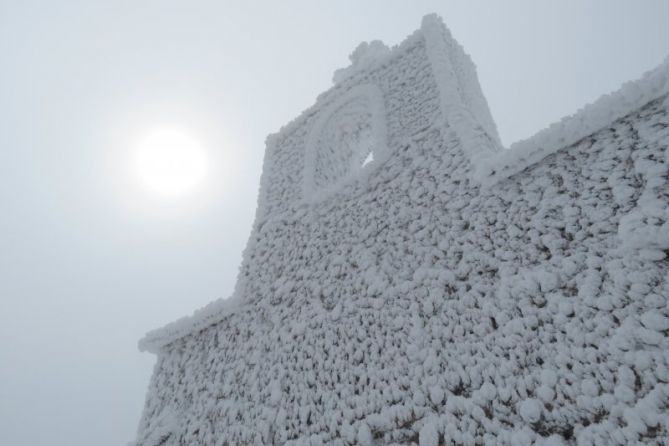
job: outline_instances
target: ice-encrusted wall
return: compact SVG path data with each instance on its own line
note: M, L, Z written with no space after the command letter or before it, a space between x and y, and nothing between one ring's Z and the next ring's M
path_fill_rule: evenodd
M330 193L335 193L347 182L355 180L363 171L366 166L376 160L369 168L387 157L386 122L386 115L382 90L372 84L355 86L322 111L310 131L304 147L304 180L303 199L310 201L323 199Z
M526 444L541 440L548 444L661 442L669 439L666 412L669 407L668 274L669 230L669 113L664 92L570 144L484 187L476 180L481 160L498 152L498 140L470 64L435 18L427 18L421 31L393 50L375 52L338 76L337 83L312 108L269 139L257 217L233 301L220 301L188 318L146 335L141 346L159 354L138 435L139 445L341 444ZM363 164L370 152L374 161Z

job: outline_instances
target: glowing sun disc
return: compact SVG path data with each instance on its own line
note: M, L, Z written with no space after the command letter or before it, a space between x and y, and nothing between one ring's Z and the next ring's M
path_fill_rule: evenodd
M138 175L145 185L151 190L162 195L171 196L181 195L193 189L203 180L205 173L205 156L200 144L186 133L175 129L159 129L151 132L139 143L135 159L135 164Z

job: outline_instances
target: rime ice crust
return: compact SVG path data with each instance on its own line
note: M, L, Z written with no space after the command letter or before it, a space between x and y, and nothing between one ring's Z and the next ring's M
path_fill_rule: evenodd
M310 132L305 144L304 181L303 199L310 202L322 200L335 193L345 184L353 181L372 170L376 166L384 162L388 158L385 108L382 92L373 84L355 86L320 113L319 117Z
M495 187L482 187L471 177L487 156L499 156L478 83L464 70L466 58L437 19L427 17L421 30L397 47L366 59L364 66L349 71L307 111L268 140L258 211L233 301L217 301L195 315L147 335L141 347L159 353L138 434L138 444L294 444L494 444L593 444L623 444L669 440L666 412L669 406L668 211L669 113L665 96L653 96L573 143L538 155L525 170L496 178ZM312 130L361 92L359 85L375 85L384 102L386 158L367 171L352 176L316 199L304 199L308 147L318 149ZM369 99L363 98L347 116L360 116L363 128L372 129ZM337 128L325 132L341 141Z
M439 92L441 111L449 129L458 135L462 147L474 168L484 159L489 157L502 148L496 127L480 87L474 64L462 48L452 37L440 18L434 14L424 17L421 30L424 36L426 51Z
M593 103L587 105L576 113L563 119L529 138L512 144L510 148L477 164L474 178L486 185L491 185L502 179L519 172L558 150L571 145L605 127L610 123L631 113L652 100L669 94L669 56L660 66L644 74L641 79L624 84L618 91L603 96Z
M333 76L333 83L337 84L341 83L354 74L358 72L366 70L387 58L391 50L381 41L376 40L371 42L362 42L353 52L349 57L352 64L348 67L336 70Z

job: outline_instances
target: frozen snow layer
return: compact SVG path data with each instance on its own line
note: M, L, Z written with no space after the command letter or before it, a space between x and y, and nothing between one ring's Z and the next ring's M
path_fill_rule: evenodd
M455 173L468 162L456 134L443 134L439 120L377 168L376 174L346 195L315 202L290 215L269 219L258 228L243 271L247 300L226 317L174 339L160 348L137 443L192 444L404 444L607 444L666 443L669 438L666 413L669 408L669 321L669 264L666 249L628 247L618 231L625 218L650 202L663 209L669 202L666 158L669 144L669 113L657 99L570 147L551 154L524 172L487 189L469 184ZM645 224L664 225L661 215Z
M644 74L641 79L624 84L618 91L603 96L595 102L584 107L573 115L566 117L527 139L512 144L510 148L486 159L480 159L475 172L475 178L484 184L489 185L521 171L550 154L562 148L567 147L605 127L614 121L633 112L652 100L659 98L669 93L669 57L660 66Z
M420 32L357 70L348 72L306 112L268 140L257 214L232 301L218 301L188 317L148 334L139 346L159 354L138 433L138 445L223 444L367 444L622 444L669 441L666 413L669 408L669 169L669 109L661 95L645 103L559 150L539 153L526 168L487 188L471 180L472 168L496 150L487 112L470 64L439 22L428 16ZM362 158L375 155L369 165Z

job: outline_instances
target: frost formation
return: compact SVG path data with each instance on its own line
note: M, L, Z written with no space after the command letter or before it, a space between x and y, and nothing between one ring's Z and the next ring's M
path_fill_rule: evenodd
M214 302L193 315L149 333L139 346L158 355L137 437L137 445L296 445L601 444L669 443L669 170L669 63L508 150L503 150L470 60L436 16L426 16L421 29L392 50L375 42L356 51L352 66L338 73L335 86L318 98L316 104L268 140L257 214L233 298Z

